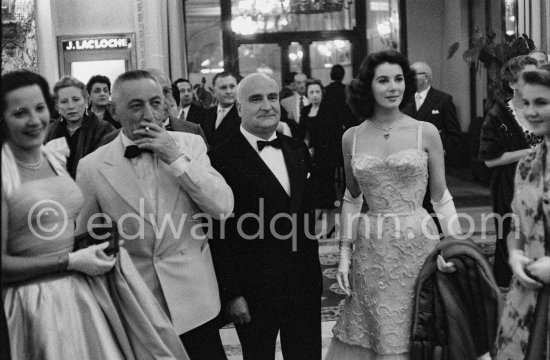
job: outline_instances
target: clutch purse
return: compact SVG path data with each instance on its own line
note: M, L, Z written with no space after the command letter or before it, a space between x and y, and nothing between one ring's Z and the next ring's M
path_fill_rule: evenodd
M109 246L103 251L108 255L113 255L119 252L119 235L117 225L115 222L111 227L100 227L94 228L92 233L88 232L83 233L75 236L74 240L73 251L76 251L88 247L92 245L100 244L108 240Z

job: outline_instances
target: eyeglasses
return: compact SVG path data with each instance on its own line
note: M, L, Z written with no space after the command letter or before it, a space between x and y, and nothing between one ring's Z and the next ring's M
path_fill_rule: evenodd
M428 75L428 73L426 72L418 72L416 73L417 77L419 75Z

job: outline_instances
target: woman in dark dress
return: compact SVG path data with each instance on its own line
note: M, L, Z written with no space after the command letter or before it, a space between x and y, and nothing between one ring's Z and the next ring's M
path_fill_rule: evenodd
M77 166L80 159L97 149L100 145L103 137L114 130L114 127L106 121L98 119L94 113L85 109L88 103L88 93L84 84L75 78L68 76L63 76L54 86L54 97L57 108L61 116L52 123L46 138L46 142L56 139L64 137L67 141L70 152L67 163L67 170L73 179L76 177Z
M336 200L335 177L335 172L339 164L339 160L341 156L340 143L342 134L342 130L339 125L339 119L334 110L324 104L323 100L324 90L320 80L316 79L309 79L306 84L306 93L310 104L304 107L300 116L300 125L305 136L305 141L309 148L313 159L315 172L314 175L317 180L318 188L318 192L316 208L321 209L334 209Z
M536 68L536 61L526 56L518 56L507 61L501 71L502 80L501 89L501 97L487 114L481 130L479 157L489 167L494 168L491 184L492 205L494 213L499 216L495 219L496 223L497 237L494 265L494 273L497 284L501 287L509 287L512 273L508 263L508 250L506 244L506 238L509 231L511 219L511 204L514 192L514 175L518 161L527 154L532 145L537 144L537 137L533 136L529 131L521 110L522 104L522 97L518 87L519 77L522 71Z

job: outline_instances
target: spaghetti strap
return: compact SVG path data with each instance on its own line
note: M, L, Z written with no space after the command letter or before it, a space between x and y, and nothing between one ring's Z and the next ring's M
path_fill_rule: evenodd
M418 121L419 124L418 129L418 137L417 142L418 146L418 150L422 150L422 137L423 121Z
M355 154L355 152L356 142L357 132L358 126L356 126L354 130L355 130L354 132L352 146L352 158Z

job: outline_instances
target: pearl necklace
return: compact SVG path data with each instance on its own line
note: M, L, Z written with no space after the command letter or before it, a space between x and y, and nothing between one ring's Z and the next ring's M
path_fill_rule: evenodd
M29 170L36 170L40 168L43 162L44 157L42 156L41 156L37 163L32 164L17 160L17 158L15 161L18 166Z
M387 128L383 128L376 124L371 120L369 120L370 125L375 128L384 132L383 136L386 141L388 139L390 135L389 131L391 130L401 122L404 117L404 115L405 114L401 113L401 117L391 126Z

